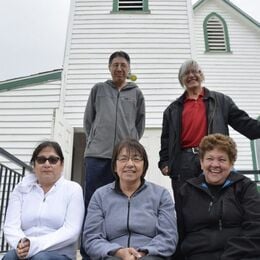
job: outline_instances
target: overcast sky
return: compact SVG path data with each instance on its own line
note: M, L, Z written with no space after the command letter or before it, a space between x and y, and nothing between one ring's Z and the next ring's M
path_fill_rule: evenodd
M69 10L70 6L70 0L0 0L0 33L1 37L0 44L0 80L29 75L45 71L62 68L66 35Z
M62 68L67 28L67 24L70 5L70 0L0 0L0 33L1 37L0 44L0 81L3 80L29 75L46 71ZM260 0L232 0L232 2L260 22ZM193 3L197 1L192 0Z

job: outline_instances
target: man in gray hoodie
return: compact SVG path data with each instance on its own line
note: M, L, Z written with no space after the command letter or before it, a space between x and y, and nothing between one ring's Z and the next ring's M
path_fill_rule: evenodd
M130 71L130 58L128 54L122 51L117 51L112 54L109 59L109 69L113 80L107 80L106 82L98 83L92 88L87 104L84 116L84 128L86 136L85 163L85 205L87 209L91 196L97 188L105 185L115 180L111 168L111 164L112 152L115 145L124 138L129 137L139 140L143 134L145 126L145 103L143 95L141 91L135 83L126 81Z

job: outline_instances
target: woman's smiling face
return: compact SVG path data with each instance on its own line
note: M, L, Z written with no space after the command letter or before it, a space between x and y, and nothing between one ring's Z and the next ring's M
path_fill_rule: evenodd
M206 182L212 185L219 185L223 184L229 175L233 167L233 163L231 162L227 153L226 152L216 148L212 149L214 150L207 151L205 152L204 157L200 160L203 171L205 176Z
M63 169L63 163L60 159L55 150L53 147L46 147L41 150L37 156L34 166L34 171L40 185L48 187L53 185L61 176ZM57 158L57 161L52 163L52 161L46 160L44 161L46 162L40 162L40 160L38 160L43 158Z
M141 182L141 176L143 175L144 171L144 162L142 157L138 152L130 151L130 152L125 148L123 148L119 154L117 160L116 164L115 171L119 177L120 183L128 184L139 183Z

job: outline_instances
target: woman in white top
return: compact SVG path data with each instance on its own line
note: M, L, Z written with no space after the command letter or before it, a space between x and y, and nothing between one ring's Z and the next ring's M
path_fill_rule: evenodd
M45 259L44 260L55 259L59 260L76 259L76 246L82 225L84 213L84 206L82 190L79 184L65 179L62 174L64 163L64 159L60 145L58 143L50 141L45 141L39 145L34 151L31 159L31 163L35 173L27 175L15 188L11 195L7 211L4 229L5 238L12 248L2 259L6 260L26 259L35 260Z

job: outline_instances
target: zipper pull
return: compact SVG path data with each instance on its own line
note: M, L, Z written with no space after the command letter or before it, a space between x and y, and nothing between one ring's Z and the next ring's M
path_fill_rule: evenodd
M219 229L221 232L222 228L222 219L219 219Z
M208 211L209 212L210 212L213 204L213 202L212 200L209 204Z
M219 225L219 229L221 232L222 228L222 223L223 209L223 200L221 200L220 203L220 212Z

